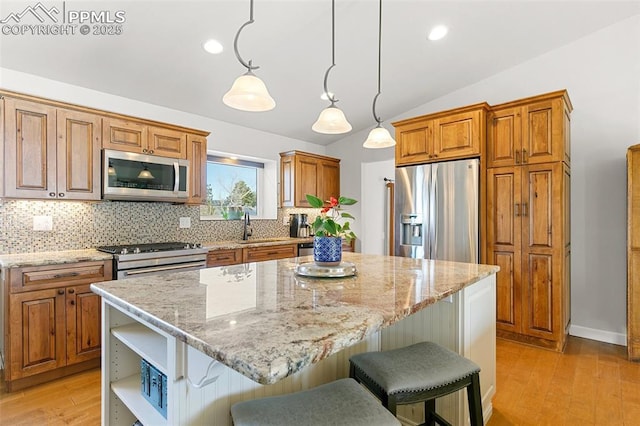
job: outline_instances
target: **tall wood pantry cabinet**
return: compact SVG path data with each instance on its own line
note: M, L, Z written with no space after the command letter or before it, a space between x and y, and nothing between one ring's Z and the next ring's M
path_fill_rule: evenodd
M564 347L570 321L570 116L572 105L565 90L492 107L487 124L487 221L486 262L501 266L497 276L497 335L561 351Z
M640 145L630 146L627 152L627 220L628 224L627 233L627 345L628 359L640 362Z

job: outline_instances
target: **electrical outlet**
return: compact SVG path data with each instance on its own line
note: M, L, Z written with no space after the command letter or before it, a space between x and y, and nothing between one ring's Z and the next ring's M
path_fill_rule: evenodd
M191 218L189 217L180 217L179 220L179 228L190 228L191 224Z
M53 227L52 216L33 216L33 231L52 231Z
M283 220L283 225L288 226L286 225L290 225L290 218L286 217L284 217Z

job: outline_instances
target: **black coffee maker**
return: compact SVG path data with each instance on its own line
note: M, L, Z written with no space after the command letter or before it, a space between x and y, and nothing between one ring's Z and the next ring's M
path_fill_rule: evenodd
M310 227L307 221L307 214L298 213L296 214L290 214L290 237L310 237Z

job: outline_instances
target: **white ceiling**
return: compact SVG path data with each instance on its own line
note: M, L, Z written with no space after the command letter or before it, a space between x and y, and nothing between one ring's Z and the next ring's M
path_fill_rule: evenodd
M277 105L273 111L258 113L236 111L224 105L221 99L236 77L246 71L236 60L233 50L233 39L237 30L249 18L249 0L214 1L135 1L65 2L66 10L124 10L126 18L121 35L28 36L0 35L0 66L68 83L323 145L339 140L343 135L322 135L311 131L311 125L328 102L321 100L324 73L331 63L331 0L254 0L255 23L246 27L240 36L239 49L242 57L261 67L255 73L264 80ZM383 120L523 62L640 12L640 1L470 1L383 0L382 91L376 110ZM329 77L329 89L334 92L355 131L374 127L371 106L377 82L377 24L378 2L374 0L336 0L336 65ZM0 2L0 19L37 3L4 1ZM425 38L430 27L442 23L449 25L449 34L443 41L431 42ZM226 51L219 55L207 54L200 45L211 37L223 42ZM44 1L45 5L62 7L62 1Z

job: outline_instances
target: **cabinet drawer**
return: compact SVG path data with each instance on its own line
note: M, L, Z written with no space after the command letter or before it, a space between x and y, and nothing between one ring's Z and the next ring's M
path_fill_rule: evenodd
M93 262L87 262L56 265L50 265L9 269L8 277L10 284L11 293L52 288L71 285L85 284L112 279L112 268L111 261L97 261Z
M232 265L242 263L242 249L229 249L227 250L224 249L220 250L212 250L208 252L207 259L207 267L214 267L219 266Z
M243 262L250 262L270 260L297 257L297 244L291 244L289 245L285 245L269 246L249 248L244 249L243 254Z

